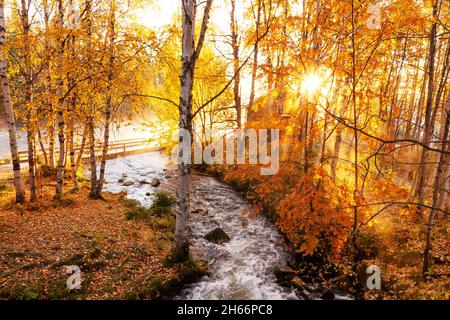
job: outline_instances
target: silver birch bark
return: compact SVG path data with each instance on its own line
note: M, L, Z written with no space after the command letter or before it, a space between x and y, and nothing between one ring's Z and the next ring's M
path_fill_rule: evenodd
M197 4L197 0L182 0L182 67L180 77L180 88L179 121L180 139L185 132L189 132L192 138L192 104L195 64L200 54L204 41L212 3L212 0L207 0L203 17L197 48L195 46L195 25ZM174 237L173 250L174 259L178 261L183 261L188 259L189 255L189 232L188 228L190 215L190 195L191 173L191 161L184 161L185 155L179 153L178 174L177 199L176 208L176 228ZM186 149L181 152L188 152Z
M100 198L104 183L106 166L107 157L108 153L109 141L109 135L111 119L112 105L112 92L113 78L115 55L114 51L115 33L115 16L116 4L115 0L111 0L110 3L109 33L109 65L108 76L107 95L107 99L105 109L104 141L103 142L102 155L101 160L99 177L95 197Z
M6 58L6 32L5 25L4 2L0 0L0 77L4 102L6 113L10 145L10 150L12 159L14 183L16 194L16 203L23 203L25 200L25 196L21 178L20 167L20 161L18 153L15 120L11 99L9 84L7 73L8 66Z
M66 149L65 142L65 126L63 98L63 88L62 65L63 53L64 49L62 35L58 42L59 49L58 50L58 59L57 63L58 77L57 86L58 108L57 112L58 132L59 152L58 159L57 176L56 181L57 183L56 188L55 199L60 200L62 196L64 180L65 162ZM62 32L64 15L62 0L58 0L58 25L61 33Z

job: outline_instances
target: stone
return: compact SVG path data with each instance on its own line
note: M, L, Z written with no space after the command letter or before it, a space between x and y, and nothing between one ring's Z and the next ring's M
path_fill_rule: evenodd
M159 179L155 178L150 182L150 184L152 187L156 187L160 186L161 182Z
M127 186L126 187L134 185L134 181L130 181L132 180L123 182L123 186Z
M322 293L321 299L326 300L334 300L335 298L335 294L331 291L333 290L327 289Z
M230 240L230 238L223 229L219 228L216 228L205 236L204 238L209 241L217 244L221 244L225 242L229 242Z

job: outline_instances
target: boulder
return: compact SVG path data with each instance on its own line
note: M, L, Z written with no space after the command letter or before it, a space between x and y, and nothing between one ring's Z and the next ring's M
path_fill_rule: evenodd
M322 294L321 299L326 300L333 300L335 299L335 295L331 289L325 289L325 290Z
M209 241L214 243L219 244L230 241L230 237L228 235L224 230L220 228L216 228L205 236L204 238Z
M160 186L161 182L159 179L155 178L150 182L150 184L152 187L156 187Z

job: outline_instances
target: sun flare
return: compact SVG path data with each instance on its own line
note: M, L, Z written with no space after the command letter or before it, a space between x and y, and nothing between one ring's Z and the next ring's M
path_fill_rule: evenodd
M305 93L310 94L314 94L318 92L322 87L322 84L323 80L318 76L314 74L309 74L311 75L307 75L303 81L302 86L302 91Z

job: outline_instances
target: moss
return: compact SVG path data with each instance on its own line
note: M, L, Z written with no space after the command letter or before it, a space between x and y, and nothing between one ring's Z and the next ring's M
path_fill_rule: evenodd
M41 299L42 295L42 288L37 285L26 285L28 286L9 287L3 288L0 292L0 299L17 300L37 300Z

